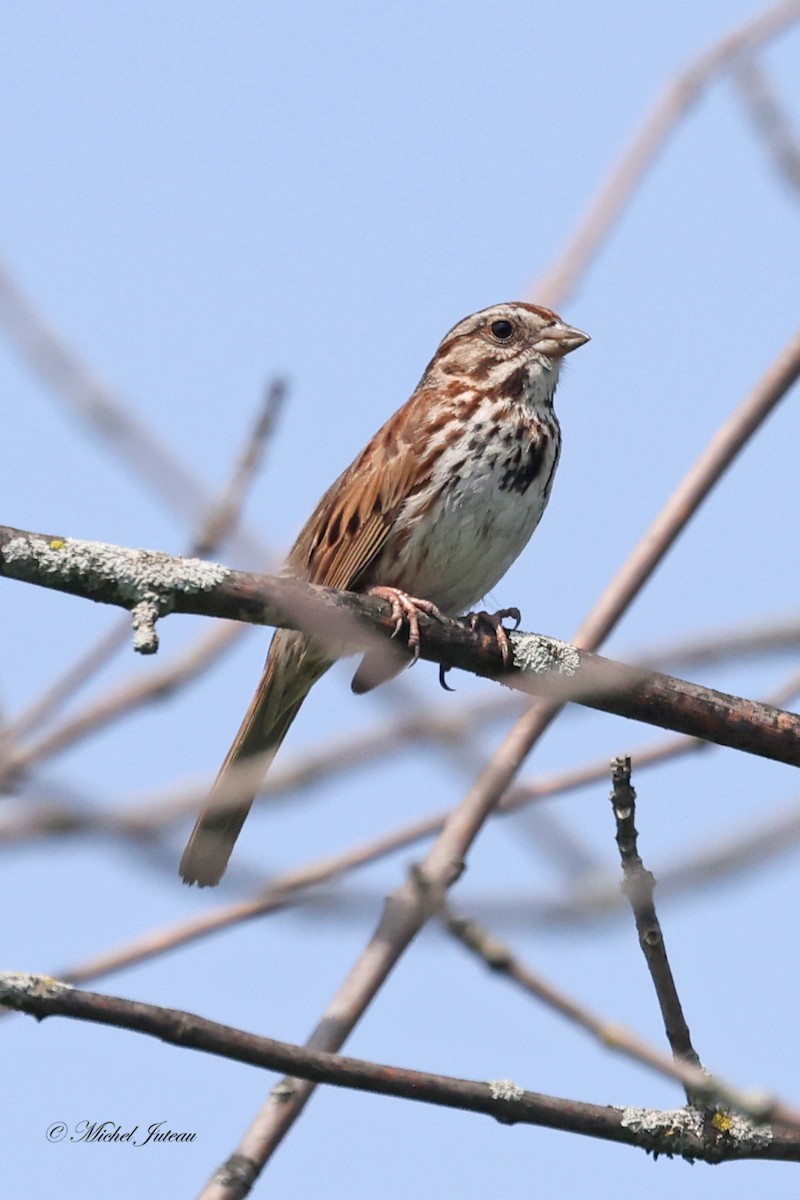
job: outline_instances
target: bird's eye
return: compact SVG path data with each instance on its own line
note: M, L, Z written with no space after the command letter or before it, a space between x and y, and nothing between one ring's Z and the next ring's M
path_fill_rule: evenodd
M510 340L513 335L514 328L511 322L507 320L496 320L491 325L491 332L496 339L502 342L506 342Z

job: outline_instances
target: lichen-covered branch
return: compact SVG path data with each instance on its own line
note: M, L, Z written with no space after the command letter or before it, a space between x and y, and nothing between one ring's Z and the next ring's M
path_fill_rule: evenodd
M191 613L304 630L339 647L339 653L368 648L378 635L389 639L395 627L390 604L378 598L314 586L297 580L244 572L195 559L176 558L157 551L129 549L102 543L31 533L0 526L0 575L129 609L138 617L136 635L140 648L153 649L152 625L147 626L146 614ZM792 765L800 765L800 716L761 703L737 697L663 674L621 664L544 635L511 631L512 663L505 668L494 634L471 629L457 620L420 616L421 657L502 681L509 686L560 703L571 701Z
M756 1097L759 1117L772 1116L773 1125L728 1113L724 1125L708 1136L692 1110L669 1112L596 1105L527 1091L513 1080L472 1081L375 1063L257 1036L186 1012L80 990L46 976L7 972L0 974L0 1003L39 1018L58 1015L133 1031L185 1048L200 1050L259 1068L290 1072L295 1080L302 1079L489 1115L506 1124L538 1125L643 1148L653 1153L714 1162L751 1158L790 1161L800 1160L800 1135L791 1121L776 1123L783 1107L767 1096Z

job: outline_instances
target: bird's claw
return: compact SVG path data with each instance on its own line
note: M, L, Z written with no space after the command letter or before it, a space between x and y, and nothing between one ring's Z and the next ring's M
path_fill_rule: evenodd
M514 621L514 629L518 629L521 619L521 614L518 608L510 607L491 613L484 611L469 613L466 618L470 629L475 632L481 625L489 627L494 633L502 659L504 667L508 667L511 663L511 650L507 632L501 622L506 618Z
M442 617L439 609L430 601L411 596L400 589L388 586L374 586L367 589L368 593L388 601L392 609L391 616L395 623L392 637L396 637L402 629L405 621L408 625L408 637L407 644L415 663L419 657L420 640L419 613L435 618Z

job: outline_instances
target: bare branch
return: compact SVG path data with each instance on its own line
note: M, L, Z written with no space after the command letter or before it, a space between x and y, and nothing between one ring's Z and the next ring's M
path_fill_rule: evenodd
M610 797L616 824L616 839L623 871L623 890L633 911L638 937L656 992L667 1036L675 1061L700 1068L702 1064L693 1046L669 962L663 935L654 902L655 879L651 872L645 869L637 848L638 836L635 824L635 792L630 782L632 759L628 756L612 761L612 791ZM698 1095L691 1087L687 1087L687 1099L690 1104L698 1104Z
M271 912L277 911L297 902L299 894L431 836L442 828L443 818L433 821L424 818L415 823L345 850L305 864L276 875L255 899L219 906L203 914L162 929L151 931L120 947L114 948L76 966L57 972L58 977L72 983L83 983L148 960L217 932Z
M588 204L574 231L552 265L530 289L528 294L536 301L557 308L572 291L588 267L675 127L714 78L726 70L743 54L754 50L783 32L800 17L800 2L790 0L768 9L727 36L693 62L667 86L610 172Z
M742 1099L749 1106L748 1095L726 1085L721 1090L718 1085L708 1089L710 1077L696 1061L680 1056L672 1058L655 1048L619 1023L601 1017L569 996L523 963L510 947L492 934L475 920L457 916L445 905L440 916L444 927L464 947L483 962L490 970L516 984L526 992L590 1034L606 1049L618 1052L679 1083L694 1096L700 1095L705 1104L721 1102L731 1104L740 1111L744 1111L740 1106Z
M219 500L213 506L202 523L189 554L200 557L207 557L216 552L238 524L247 493L262 464L265 453L274 434L286 395L286 382L282 379L275 379L266 390L260 410L239 457L233 468L231 477Z
M24 725L11 722L0 734L0 761L12 759L16 770L22 772L60 753L80 740L94 734L109 724L147 704L164 699L211 668L231 647L244 630L242 625L226 624L218 626L198 639L161 669L157 669L144 678L136 678L113 688L47 733L24 747L14 748L13 744ZM120 644L119 631L116 626L111 635L116 647Z
M796 851L800 838L800 804L796 801L790 805L772 811L691 855L682 854L678 860L660 867L658 874L659 891L662 896L676 896L757 867L762 868L768 860ZM624 903L617 881L609 877L606 881L594 879L586 886L576 889L572 887L569 894L549 900L535 900L527 895L524 900L527 923L549 926L606 919L620 911Z
M710 1096L737 1096L745 1118L729 1119L709 1138L689 1113L630 1110L567 1100L526 1091L512 1080L474 1081L410 1070L327 1053L251 1034L186 1012L75 989L49 977L7 972L0 974L0 1003L40 1018L57 1015L137 1032L177 1046L194 1049L267 1070L292 1071L292 1077L490 1115L506 1124L531 1124L578 1133L695 1160L715 1162L754 1158L789 1161L800 1159L800 1115L768 1095L732 1092L719 1080L704 1078L700 1081ZM258 1162L244 1154L235 1154L210 1184L224 1186L223 1195L245 1197L258 1174ZM289 1099L281 1084L273 1091Z
M703 632L675 641L664 643L640 652L633 651L626 655L627 660L638 664L663 669L666 664L686 666L716 663L751 658L761 658L769 654L781 654L800 645L800 619L775 618L769 621L750 622L724 631Z
M593 607L591 614L582 625L575 639L579 645L595 648L610 633L633 598L637 595L690 520L753 435L800 376L800 332L788 344L751 392L716 433L670 497L622 568Z
M411 712L394 714L379 728L360 731L308 748L292 760L285 755L270 771L259 795L284 794L335 774L361 767L416 743L453 747L456 764L464 765L463 749L475 727L521 714L521 697L494 694L436 706L415 704ZM243 630L233 623L204 634L166 668L111 689L14 756L26 770L147 704L173 693L214 664ZM771 654L779 655L800 644L800 621L776 619L755 626L751 623L722 632L706 633L646 650L634 650L625 657L636 665L657 668L665 663L699 665ZM76 664L43 698L10 722L0 733L0 742L13 742L46 717L80 686L107 657L103 640L92 655ZM194 788L178 802L160 803L137 821L141 828L150 820L163 824L183 817L205 795ZM635 752L638 770L645 764L696 750L708 743L678 739ZM558 791L603 777L608 765L604 761L558 773ZM89 827L94 820L107 818L81 810L73 820L65 811L59 819L52 810L45 821L51 829ZM766 698L768 703L782 708L797 691L793 682ZM540 792L539 783L520 785L528 797ZM109 634L109 650L120 645L119 628ZM552 794L548 777L543 794ZM127 640L127 623L122 627L123 641ZM35 822L26 824L33 835ZM0 840L8 834L0 828Z
M27 360L53 388L56 395L68 403L71 411L125 463L135 471L170 508L196 527L214 507L214 497L170 451L133 415L131 402L97 377L39 312L15 281L9 268L0 262L0 319L12 341ZM236 536L235 551L250 559L264 560L263 546L241 529Z
M800 145L787 115L754 55L743 57L732 74L741 97L751 117L762 142L784 181L796 191L800 189Z
M99 700L76 719L71 720L24 755L28 763L36 756L50 754L122 714L166 693L209 667L244 631L239 627L233 626L226 630L218 630L184 654L174 668L174 678L165 670L157 680L136 681ZM230 534L238 522L247 491L261 464L285 400L286 382L277 378L268 387L255 423L247 438L227 486L202 519L188 551L189 556L208 557ZM128 637L128 623L124 622L108 632L33 703L0 731L0 744L7 747L50 717L124 646Z

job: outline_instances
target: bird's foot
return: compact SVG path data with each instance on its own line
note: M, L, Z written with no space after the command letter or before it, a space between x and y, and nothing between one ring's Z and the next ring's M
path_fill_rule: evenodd
M442 615L436 605L429 601L412 596L398 588L387 586L374 586L367 589L367 593L388 601L392 608L392 618L396 624L391 637L396 637L402 629L405 621L408 625L408 637L407 644L415 662L418 658L420 642L419 613L438 619Z
M491 613L483 611L468 613L464 619L472 631L476 631L482 626L488 626L494 633L501 655L504 667L508 667L511 663L511 650L507 632L502 624L503 618L514 620L514 629L519 627L521 616L519 609L515 607L510 607Z

